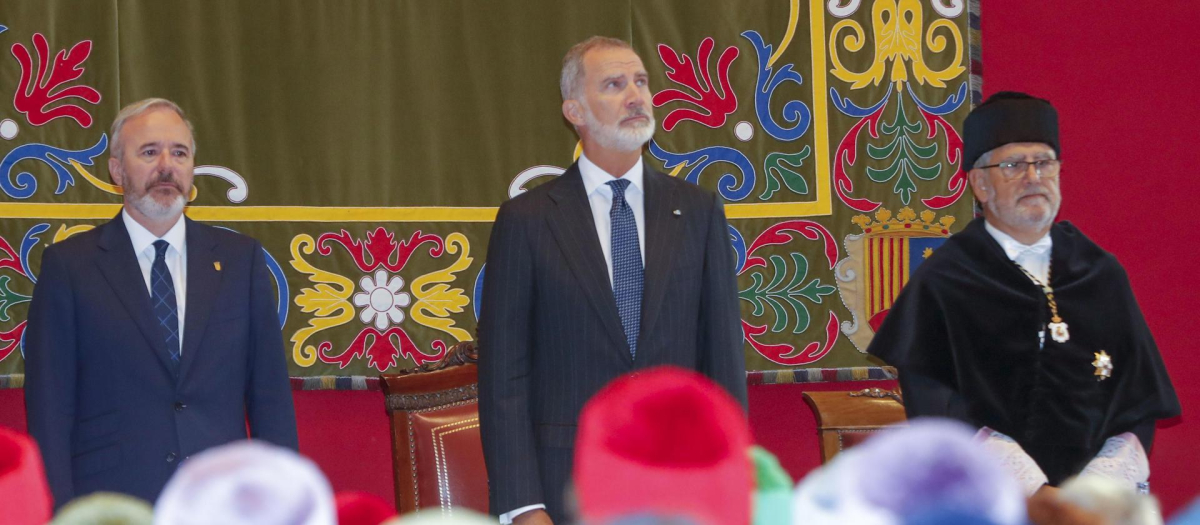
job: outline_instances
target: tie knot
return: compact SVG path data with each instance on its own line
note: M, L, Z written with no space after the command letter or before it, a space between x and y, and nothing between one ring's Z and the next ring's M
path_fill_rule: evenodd
M618 199L624 200L624 192L630 184L630 181L622 179L617 179L606 183L612 188L614 199Z
M161 239L154 241L153 245L155 249L156 255L156 259L163 259L165 256L165 254L170 245L167 241Z

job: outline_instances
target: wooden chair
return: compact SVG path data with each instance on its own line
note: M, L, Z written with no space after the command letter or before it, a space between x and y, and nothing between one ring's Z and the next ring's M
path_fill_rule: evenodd
M450 348L443 359L395 374L385 374L380 377L392 426L393 460L397 509L402 514L422 509L440 508L447 512L452 508L467 508L484 513L488 512L488 487L479 432L477 376L477 349L472 342L463 342Z
M816 418L823 464L827 462L844 449L857 445L874 433L890 425L904 422L906 418L899 389L889 391L876 388L871 388L858 391L820 391L804 392L802 396Z

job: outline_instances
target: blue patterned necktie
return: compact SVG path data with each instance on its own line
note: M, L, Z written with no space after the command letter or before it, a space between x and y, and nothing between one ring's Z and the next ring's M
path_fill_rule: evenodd
M607 183L613 190L613 203L610 211L611 231L611 252L613 272L613 291L621 321L632 356L636 357L637 341L640 330L640 318L644 275L637 228L633 212L625 198L624 192L630 183L628 180L615 180Z
M172 276L166 265L165 254L170 245L167 241L161 239L154 242L155 256L151 269L151 297L153 305L153 312L163 334L166 347L173 362L178 365L180 354L180 346L177 301Z

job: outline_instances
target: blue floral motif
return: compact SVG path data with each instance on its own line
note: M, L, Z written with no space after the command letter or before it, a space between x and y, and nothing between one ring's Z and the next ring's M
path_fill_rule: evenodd
M884 90L884 94L882 99L869 107L864 108L859 106L854 103L847 97L842 97L835 87L830 87L830 94L834 107L838 109L841 113L854 118L864 118L874 113L887 103L892 91L891 89Z
M787 80L802 85L802 76L793 69L793 64L785 64L773 73L773 69L768 63L773 51L773 46L765 43L759 33L753 30L742 32L742 36L749 40L755 48L757 54L759 70L755 95L755 105L756 115L762 128L772 137L781 141L793 141L804 135L811 123L811 112L807 105L798 100L788 101L783 107L782 116L785 121L796 124L790 128L784 128L774 121L770 109L770 104L773 93L778 86Z
M53 168L58 178L55 195L62 194L75 183L74 178L68 169L72 160L84 165L90 166L94 164L93 159L107 149L108 141L106 134L101 136L98 142L92 147L77 151L62 149L38 143L24 144L13 149L0 162L0 187L10 198L27 199L37 191L37 180L32 174L22 171L10 179L11 174L18 162L29 159L41 161Z
M649 152L664 163L665 169L672 169L681 164L690 169L685 177L688 182L697 183L702 172L711 165L720 162L732 164L741 171L743 177L740 186L736 176L730 173L723 174L718 181L718 193L728 201L739 201L745 199L753 190L756 180L756 175L754 167L745 155L736 149L723 146L712 146L685 153L674 153L664 150L653 139L649 144Z
M741 271L745 265L747 257L747 247L746 242L740 231L735 228L732 224L727 224L728 227L731 243L735 252L736 263L735 270L735 274Z
M30 228L23 237L20 247L20 256L22 268L25 274L32 283L36 284L37 279L29 264L30 256L30 252L40 241L39 235L50 229L50 223L39 223Z
M289 287L284 273L281 266L265 247L262 250L264 254L267 267L276 282L277 288L277 315L281 329L284 327L288 314L290 295Z
M473 309L476 321L478 321L480 316L480 309L484 283L485 276L486 264L481 267L476 279L473 290Z
M957 109L963 104L967 97L967 83L963 81L956 93L949 96L946 101L941 104L936 106L932 106L923 102L916 94L913 90L911 83L907 86L909 93L912 98L921 109L928 113L940 116L950 113Z

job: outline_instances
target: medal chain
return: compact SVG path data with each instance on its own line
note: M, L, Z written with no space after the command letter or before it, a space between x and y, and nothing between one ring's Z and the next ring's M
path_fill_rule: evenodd
M1048 304L1052 314L1051 321L1055 323L1062 323L1063 321L1058 313L1056 301L1054 297L1054 290L1049 284L1051 268L1047 267L1047 283L1044 283L1025 268L1017 263L1018 268L1029 278L1033 281L1034 284L1040 287L1047 298Z

